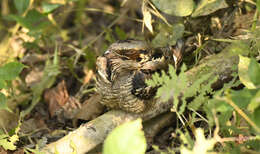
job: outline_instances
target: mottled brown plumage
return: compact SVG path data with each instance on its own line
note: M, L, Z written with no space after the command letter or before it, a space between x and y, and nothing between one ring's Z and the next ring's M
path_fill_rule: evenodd
M150 78L153 73L163 69L167 69L169 64L178 65L181 60L181 52L183 44L182 41L178 41L176 47L169 47L153 49L148 46L144 41L128 40L124 41L120 41L113 43L103 55L97 58L97 63L96 61L97 69L97 91L101 96L101 103L112 109L120 109L129 112L140 113L151 108L157 88L150 87L145 84L145 80Z

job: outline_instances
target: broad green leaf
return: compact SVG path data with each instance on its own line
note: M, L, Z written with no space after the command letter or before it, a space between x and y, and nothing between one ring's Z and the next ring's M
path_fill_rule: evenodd
M46 16L36 10L30 10L27 14L25 18L25 21L30 24L30 27L27 27L28 29L33 30L40 30L46 27L46 26L50 24L50 23Z
M18 12L20 15L24 13L25 10L29 7L30 1L31 0L14 0L14 4L15 6L18 11Z
M8 63L0 67L0 79L3 80L12 80L16 78L22 70L24 67L24 65L18 62L11 62L9 63Z
M42 5L43 13L50 13L62 5L60 4L56 4L43 2Z
M248 104L250 103L252 98L256 95L257 91L258 90L252 89L248 89L244 88L244 89L236 91L232 91L231 94L231 98L235 104L236 103L241 109L247 109Z
M210 14L220 9L228 7L228 6L225 1L226 0L200 0L199 3L193 13L192 12L192 17L205 16Z
M0 77L0 89L6 88L7 87L6 82L2 79Z
M260 128L260 107L259 107L255 109L253 115L253 119L257 126Z
M258 12L260 13L260 0L257 0L256 4Z
M141 130L142 126L141 119L137 119L137 120L125 123L119 126L112 131L108 136L104 142L103 153L106 154L144 154L146 149L146 142L144 134L145 133Z
M2 93L0 91L0 111L2 109L6 110L10 112L12 112L8 107L6 101L6 96Z
M238 72L238 73L240 81L249 89L254 89L256 88L254 84L252 83L248 74L248 68L250 63L250 59L246 57L244 57L240 55L239 56Z
M168 25L161 24L159 28L160 29L161 29L160 31L152 41L152 46L156 48L157 47L164 47L168 45L175 45L177 40L183 36L184 30L184 25L182 24L176 24L171 27L167 26Z
M26 21L24 17L17 15L11 14L6 17L8 20L13 20L20 24L20 25L29 29L31 28L30 23Z
M250 62L248 69L248 74L250 78L250 79L253 83L255 86L259 86L260 84L260 67L258 62L253 58L252 59L251 57Z
M260 107L260 91L259 89L255 96L251 99L250 103L247 108L249 111L253 112L256 108Z
M31 31L39 31L43 29L49 25L50 23L50 22L46 16L45 16L41 13L34 9L32 10L30 10L25 17L23 17L15 15L10 15L6 18L13 20L14 20L20 24L22 26L30 30Z
M160 10L165 13L176 16L187 16L191 14L193 10L194 6L194 4L193 0L152 0L153 4Z

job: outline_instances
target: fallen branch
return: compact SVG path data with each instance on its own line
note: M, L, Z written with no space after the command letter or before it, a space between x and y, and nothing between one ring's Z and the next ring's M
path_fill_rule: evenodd
M112 110L85 124L81 126L76 130L70 133L66 136L59 140L46 146L43 151L47 153L53 153L58 152L63 154L68 153L76 152L80 154L85 153L91 150L104 141L109 132L110 132L117 126L127 121L133 120L141 116L136 114L127 113L123 111L118 111ZM186 73L189 79L190 84L200 78L204 75L212 72L212 77L219 76L218 81L213 84L212 87L214 89L221 87L224 83L229 81L232 77L231 75L234 70L232 70L233 66L238 64L238 56L231 54L225 50L217 55L212 55L205 58L201 61L199 65L187 71ZM142 116L143 121L148 120L164 112L169 111L172 105L172 101L162 103L157 101L156 105L153 111L149 112Z

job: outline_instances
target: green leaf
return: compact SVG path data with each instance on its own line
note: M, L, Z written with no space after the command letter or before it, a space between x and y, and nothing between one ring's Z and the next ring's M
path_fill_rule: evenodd
M184 25L182 24L175 24L171 27L164 24L161 24L158 29L160 29L160 31L152 41L152 46L156 48L157 47L164 47L168 45L175 45L177 40L183 36L184 32Z
M6 82L2 79L0 77L0 89L6 88L7 87Z
M17 15L16 15L11 14L7 16L7 19L16 21L18 23L23 27L30 29L32 28L31 23L27 21L26 20L24 17Z
M33 30L40 30L44 28L50 24L50 22L47 18L46 16L34 9L32 10L30 10L27 14L25 18L25 21L30 24L30 28L29 26L28 29Z
M259 154L260 148L260 144L259 139L260 141L260 136L258 135L256 135L256 139L246 141L245 146L245 147L249 147L255 151L256 151L257 154L257 150ZM241 153L240 149L238 152L235 153Z
M254 89L256 88L254 84L254 83L251 82L248 72L249 65L250 63L250 59L246 57L244 57L240 55L239 56L238 72L238 73L240 81L249 89Z
M245 87L245 89L237 91L232 91L231 94L231 98L233 101L234 102L241 108L244 109L246 109L249 104L250 103L252 98L256 95L257 91L258 90L252 89L246 89Z
M253 119L257 126L260 127L260 107L259 107L257 108L256 108L253 114Z
M0 137L1 140L9 137L7 134L3 134L3 132L1 130Z
M193 10L194 6L194 4L193 0L152 0L153 4L160 10L165 13L176 16L187 16L191 14Z
M104 142L103 153L106 154L144 154L146 150L146 142L145 138L144 133L141 129L142 128L141 119L137 119L137 120L125 123L119 126L112 131L108 136Z
M5 66L0 67L0 79L3 80L12 80L16 78L22 70L24 67L24 65L18 62L11 62L4 65Z
M203 96L202 94L198 94L200 95L196 96L192 102L188 104L188 108L196 111L197 110L198 110L201 105L205 102L207 102L208 98L207 96Z
M19 140L19 136L17 135L19 130L20 130L21 124L20 120L18 124L18 125L15 130L15 134L10 137L9 135L5 134L1 134L0 137L0 146L1 146L6 150L16 150L16 146L13 144Z
M194 141L190 135L190 133L186 129L182 131L179 129L178 130L177 128L176 133L179 134L179 137L182 143L182 144L186 144L187 146L187 148L192 148L194 145Z
M227 8L228 6L225 1L226 0L200 0L200 1L195 10L192 14L192 17L205 16L210 14L218 10L223 8Z
M250 78L250 79L254 84L255 86L259 86L260 84L260 67L256 60L253 58L252 59L251 57L249 66L248 70L248 74Z
M48 13L46 14L50 13L62 5L60 4L56 4L43 2L42 5L43 13Z
M257 0L256 4L258 12L260 13L260 0Z
M6 110L10 112L12 112L8 107L6 101L6 96L2 93L0 91L0 111L2 109Z
M249 111L254 112L255 109L259 107L260 107L260 91L259 89L255 96L251 99L250 103L247 108Z
M215 99L210 99L207 104L204 105L204 111L206 111L207 117L207 118L209 121L210 126L213 126L215 124L213 112L211 111L215 110L218 115L218 119L219 121L221 126L226 126L226 122L231 118L232 114L233 110L234 111L232 107L226 103L224 101Z
M25 10L29 7L30 1L31 0L14 0L14 4L15 6L18 11L18 12L20 15L24 13Z
M30 10L25 17L23 17L15 15L10 15L6 18L13 20L14 20L20 24L22 26L30 30L31 31L39 31L43 29L49 25L50 23L50 22L46 16L45 16L41 13L34 9L32 10Z
M15 150L16 148L16 146L12 143L10 142L6 139L0 139L0 145L6 150Z

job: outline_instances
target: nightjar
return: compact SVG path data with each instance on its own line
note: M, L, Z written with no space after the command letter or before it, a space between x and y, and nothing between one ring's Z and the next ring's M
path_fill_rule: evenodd
M129 112L139 113L144 112L149 109L156 93L157 89L156 87L151 87L146 85L145 80L150 79L152 74L161 70L165 70L168 68L168 64L171 64L175 66L175 68L181 63L182 55L183 41L179 40L175 46L171 46L162 48L150 48L148 44L144 41L130 40L123 41L119 41L110 45L107 51L103 55L98 57L96 62L97 70L97 83L96 85L97 91L101 96L101 103L108 107L112 109L120 109Z

